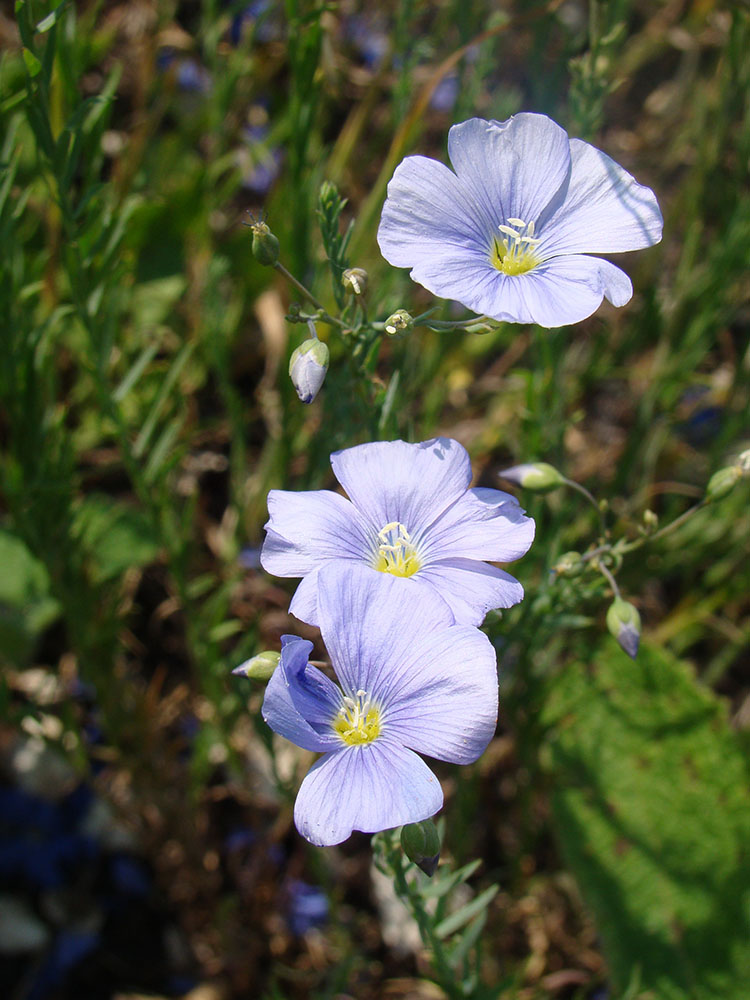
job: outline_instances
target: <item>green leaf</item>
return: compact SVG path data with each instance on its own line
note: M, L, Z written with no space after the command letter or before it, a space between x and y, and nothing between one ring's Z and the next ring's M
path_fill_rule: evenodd
M114 500L102 494L93 494L85 498L78 511L77 526L82 541L90 556L92 564L92 576L95 582L102 582L116 577L130 568L142 566L158 558L161 546L146 515L135 507Z
M34 78L39 74L42 68L42 64L36 55L28 48L24 47L22 53L25 65L30 77Z
M438 938L444 939L452 934L479 914L484 912L499 890L499 886L492 885L458 910L448 916L435 927L435 933Z
M36 31L42 33L46 32L56 24L68 4L68 0L63 0L54 10L40 21L36 26Z
M688 667L663 652L643 645L635 662L620 651L604 646L589 662L575 662L553 680L543 720L550 728L547 745L553 768L553 820L565 856L597 921L617 996L627 990L634 969L639 969L641 986L662 1000L722 1000L744 996L750 979L750 788L747 762L727 722L725 704L696 683Z
M0 658L19 665L24 663L31 654L35 638L59 616L59 605L50 595L47 571L41 562L34 557L21 539L4 529L0 529L0 633Z

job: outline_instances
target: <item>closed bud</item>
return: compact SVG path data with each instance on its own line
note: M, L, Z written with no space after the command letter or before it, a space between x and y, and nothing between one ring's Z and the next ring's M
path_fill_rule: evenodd
M726 467L719 470L711 476L707 485L706 494L708 500L713 501L720 499L730 493L736 484L743 476L743 470L741 465L738 464Z
M580 553L576 551L570 551L563 554L558 560L553 569L557 575L567 575L571 576L576 575L581 572L584 567L582 562Z
M250 227L252 234L252 253L256 260L265 266L274 266L279 260L279 242L265 222L259 221L251 223Z
M564 484L566 480L552 465L544 462L517 465L500 472L501 477L519 485L523 488L536 492L546 492Z
M329 361L329 352L326 344L316 338L310 338L302 343L291 355L289 366L289 374L299 398L304 403L309 404L315 399L325 379Z
M414 325L414 321L411 315L405 309L400 309L395 312L385 321L384 328L387 335L394 336L400 333L413 329Z
M439 835L435 825L430 818L419 822L406 825L402 827L400 839L402 848L407 857L413 862L430 878L437 869L441 848Z
M639 645L641 632L641 621L639 613L634 605L617 597L607 611L606 622L609 631L616 639L621 647L631 658L635 659Z
M266 650L254 656L243 663L232 671L233 675L252 678L261 681L268 681L273 674L280 660L280 653L270 650Z
M355 296L362 296L367 292L368 278L368 274L363 268L351 268L343 271L342 278L342 283L346 291Z

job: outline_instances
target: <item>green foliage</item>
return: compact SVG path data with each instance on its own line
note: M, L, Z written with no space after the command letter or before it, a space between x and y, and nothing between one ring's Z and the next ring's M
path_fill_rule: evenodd
M737 736L728 727L725 704L697 685L689 668L660 650L643 645L635 662L609 645L598 648L586 662L574 660L549 685L549 698L541 723L550 727L547 737L554 825L567 861L594 913L617 990L624 992L637 972L642 997L677 1000L742 1000L750 977L750 787L747 760Z

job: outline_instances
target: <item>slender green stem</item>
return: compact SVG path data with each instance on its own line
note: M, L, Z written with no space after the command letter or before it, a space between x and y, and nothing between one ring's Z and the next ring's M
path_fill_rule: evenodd
M277 270L321 312L320 319L330 325L334 325L344 329L348 329L347 325L341 320L335 317L330 316L321 302L293 275L278 261L274 266Z
M602 536L606 535L606 523L600 506L592 494L581 484L565 477L564 481L567 486L576 490L584 496L596 510L599 519Z

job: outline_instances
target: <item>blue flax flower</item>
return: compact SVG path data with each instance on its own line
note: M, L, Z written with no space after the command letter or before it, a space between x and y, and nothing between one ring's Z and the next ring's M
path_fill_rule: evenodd
M392 265L411 268L411 277L436 295L456 300L480 314L499 320L555 327L577 322L591 315L605 298L618 307L630 300L633 290L629 277L611 262L588 255L636 250L653 245L661 239L662 218L654 193L601 151L579 139L570 139L565 131L545 115L522 113L502 123L473 118L449 129L448 151L455 173L440 162L421 156L409 156L398 166L389 185L378 234L381 252Z
M460 764L472 763L483 752L495 731L498 693L495 652L486 636L474 627L455 625L447 606L441 611L417 592L407 606L396 579L370 573L364 567L333 564L321 571L319 605L320 628L341 687L308 662L313 643L293 636L283 636L280 664L267 686L263 709L264 720L278 733L303 748L323 754L303 780L294 806L296 828L312 843L323 846L341 843L355 830L370 833L425 819L441 809L443 797L439 781L417 753Z
M303 577L290 606L291 613L309 624L317 624L318 573L322 567L332 562L366 566L373 576L384 574L397 578L405 602L428 597L441 608L445 601L460 624L479 625L489 609L512 606L523 598L523 587L512 575L484 561L511 562L526 553L534 537L534 525L511 495L492 489L470 489L471 465L467 451L456 440L441 438L415 444L398 441L367 443L331 454L333 471L349 498L330 491L295 492L272 490L267 498L270 516L260 560L264 569L280 577Z

